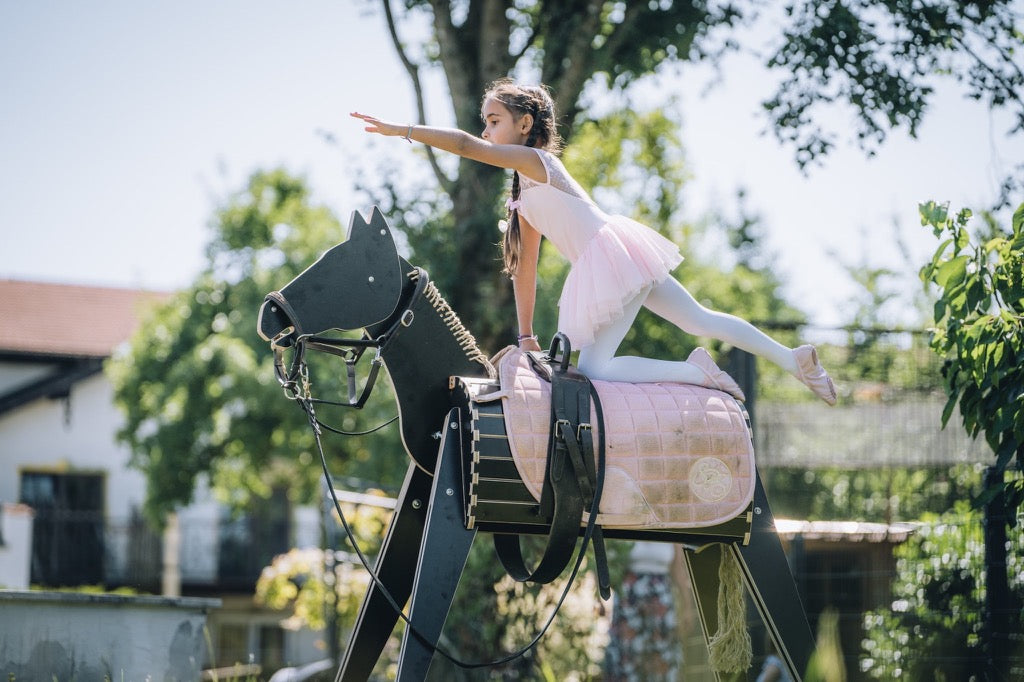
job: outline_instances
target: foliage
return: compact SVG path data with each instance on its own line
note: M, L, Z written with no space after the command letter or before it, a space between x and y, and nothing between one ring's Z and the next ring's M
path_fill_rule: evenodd
M765 102L777 137L796 146L798 163L803 166L833 148L836 134L821 130L818 109L840 102L853 109L858 142L871 153L885 138L888 129L903 126L914 136L934 93L935 76L949 77L963 85L969 98L984 99L991 109L1008 107L1015 118L1013 132L1024 132L1024 74L1020 61L1020 13L1014 2L962 2L955 0L931 0L927 2L878 2L874 0L852 0L845 2L796 2L786 7L786 25L768 65L784 74L775 95Z
M327 628L332 603L341 622L353 624L369 582L368 574L358 565L354 552L349 553L354 565L343 562L335 563L333 574L328 573L328 558L324 550L317 548L291 549L285 554L277 556L262 572L257 582L255 597L257 602L274 609L290 611L290 615L284 623L289 627L308 627L315 630ZM372 561L379 547L392 512L386 508L365 504L342 503L342 509L353 532L359 549Z
M936 326L931 344L934 351L944 359L943 374L948 400L942 416L943 426L958 406L963 426L972 437L982 433L996 457L995 466L1002 472L1012 465L1024 471L1024 203L1013 214L1011 231L1002 231L992 222L987 223L991 233L979 240L966 229L972 212L965 209L954 215L949 214L947 206L929 202L921 206L922 224L930 226L936 237L942 240L931 261L923 267L920 274L925 285L935 285L940 293L933 312ZM988 501L1005 488L1007 509L1012 510L1024 503L1024 481L1018 478L986 493L981 502ZM1011 524L1016 514L1010 513Z
M220 498L240 508L253 496L266 499L275 485L288 487L292 501L303 502L314 499L319 471L311 432L300 410L284 398L275 380L271 354L256 333L256 315L266 293L282 287L328 247L344 238L339 222L325 207L312 205L304 181L281 170L254 173L245 188L228 199L216 212L206 267L194 284L162 305L142 325L127 348L107 365L118 403L126 418L118 437L132 449L131 464L145 473L147 481L147 515L159 524L167 512L190 501L198 475L209 475ZM342 447L336 472L367 476L391 486L400 480L394 462L405 462L394 431L378 437L332 441ZM385 389L382 395L361 415L347 414L337 417L343 429L383 421L395 411ZM341 396L337 371L328 372L322 358L311 358L318 395ZM394 458L370 456L374 452L395 452Z
M547 671L547 676L556 680L584 680L599 679L604 649L608 642L607 623L600 625L601 617L605 611L597 592L596 580L592 571L580 574L578 587L573 589L559 611L558 626L550 635L542 638L532 655L537 669ZM561 578L543 590L531 590L521 583L517 583L506 575L496 585L498 614L511 622L504 635L504 648L510 649L530 640L543 626L561 595L567 576Z
M897 564L891 608L866 613L863 668L874 679L945 680L974 680L984 667L982 614L985 588L984 547L981 513L961 500L948 514L928 516L914 535L895 549ZM1003 606L1011 612L1018 633L1024 625L1024 530L1019 528L1010 534L1007 567L1012 602Z

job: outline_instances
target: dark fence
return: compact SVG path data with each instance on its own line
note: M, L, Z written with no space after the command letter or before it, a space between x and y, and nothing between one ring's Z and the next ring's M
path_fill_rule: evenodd
M128 587L144 592L160 592L163 566L162 535L139 516L122 519L110 519L99 513L49 511L37 512L34 523L31 568L31 584L43 587L102 586L108 588ZM180 574L184 587L203 590L252 591L261 571L277 555L288 551L291 529L287 518L268 518L265 514L232 516L219 514L208 518L190 518L181 523Z

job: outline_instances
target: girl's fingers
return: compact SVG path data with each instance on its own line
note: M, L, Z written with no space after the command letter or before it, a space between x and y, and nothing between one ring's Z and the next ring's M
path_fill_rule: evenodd
M351 112L350 116L361 120L371 125L365 129L368 132L378 132L383 125L383 122L375 117L357 112Z

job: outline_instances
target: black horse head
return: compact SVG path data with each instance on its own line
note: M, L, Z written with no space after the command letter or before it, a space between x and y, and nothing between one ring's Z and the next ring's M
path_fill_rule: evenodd
M320 334L329 330L352 330L366 327L386 319L396 310L403 284L400 261L391 231L379 209L375 207L369 223L357 212L353 213L350 223L348 240L327 251L315 262L279 291L268 295L259 312L258 331L261 337L280 346L291 346L298 336ZM344 296L348 305L339 306L336 301Z

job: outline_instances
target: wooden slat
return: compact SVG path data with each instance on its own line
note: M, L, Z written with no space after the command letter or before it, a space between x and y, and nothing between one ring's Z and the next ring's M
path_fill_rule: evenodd
M490 478L503 479L517 482L525 487L520 477L514 461L510 458L489 458L479 457L474 463L473 470L478 476Z
M522 482L517 480L507 480L497 479L480 476L475 486L475 494L482 499L519 503L537 504L537 501Z

